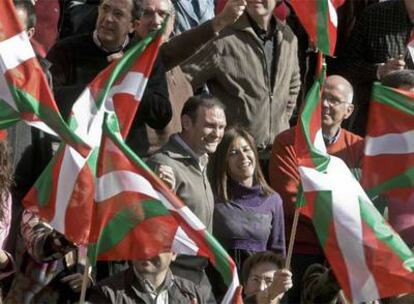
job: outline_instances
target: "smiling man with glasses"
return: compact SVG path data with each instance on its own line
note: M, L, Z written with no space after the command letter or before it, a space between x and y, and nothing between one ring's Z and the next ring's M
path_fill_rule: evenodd
M341 130L341 125L344 120L350 117L354 109L354 105L352 104L353 94L353 89L351 85L347 80L340 76L332 75L326 79L323 89L322 96L322 130L324 139L326 144L333 143L337 138Z
M353 96L353 90L351 84L343 77L336 75L331 75L325 81L322 92L322 104L321 115L323 136L328 153L342 159L356 176L358 176L363 154L364 140L360 137L340 127L342 122L351 116L354 109L352 102ZM300 180L295 148L295 128L291 128L278 135L275 139L272 148L269 166L269 177L271 187L280 194L283 200L287 236L289 240L295 210L295 206ZM301 280L305 271L310 264L317 263L323 264L325 259L322 249L317 238L312 224L310 220L300 216L293 250L292 267L294 286L288 293L289 303L299 303L301 294Z

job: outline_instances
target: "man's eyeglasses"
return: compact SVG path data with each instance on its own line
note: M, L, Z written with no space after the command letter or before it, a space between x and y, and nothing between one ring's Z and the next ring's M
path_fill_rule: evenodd
M335 97L327 96L322 96L322 102L326 101L329 105L335 107L340 105L341 104L346 104L350 103L347 101L343 101Z

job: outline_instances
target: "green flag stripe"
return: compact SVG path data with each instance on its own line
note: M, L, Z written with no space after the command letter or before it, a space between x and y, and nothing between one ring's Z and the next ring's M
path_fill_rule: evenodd
M226 251L210 233L206 232L204 235L207 243L211 252L215 259L216 263L217 264L213 266L221 273L224 283L228 286L230 285L233 279L233 275L232 270L230 267L230 257Z
M391 106L405 113L410 115L414 115L414 101L409 97L394 91L395 89L384 86L377 82L373 86L372 101L376 102Z
M333 224L332 195L331 191L319 191L319 192L315 199L314 212L312 220L319 239L322 247L324 248L327 240L328 240L330 231L329 232L329 227Z
M138 201L134 203L129 207L127 207L119 211L111 218L101 231L98 242L94 244L91 243L88 250L91 260L95 262L97 257L102 253L107 251L114 247L125 238L127 234L131 232L138 225L143 221L150 218L165 215L169 215L170 213L160 201L156 200L147 200L145 201ZM130 210L136 206L143 209L144 214L139 216Z
M315 148L314 144L311 140L311 133L313 129L312 125L312 118L316 115L320 115L320 113L315 113L317 109L320 97L321 85L324 81L326 68L324 65L318 79L311 88L306 97L306 104L301 115L301 119L302 123L301 125L302 133L304 134L309 151L311 157L315 167L319 171L325 171L329 163L329 155L321 152Z
M316 0L317 6L317 36L318 34L317 40L318 46L322 51L323 53L328 54L330 53L330 46L329 48L330 42L329 37L328 22L329 10L327 0L318 0L317 2Z
M24 102L18 102L17 104L18 110L22 113L33 113L54 131L60 134L63 140L67 141L68 144L74 143L82 143L82 141L75 133L71 131L66 123L58 112L39 101L34 97L26 92L14 86L9 86L11 92L15 100L24 100Z
M45 169L35 183L34 187L36 188L38 205L42 208L46 207L51 202L51 198L52 190L51 192L52 187L58 183L58 181L53 179L55 178L53 172L57 165L57 163L62 161L63 156L65 149L66 144L60 144L58 151L56 151L55 155L51 160Z
M401 174L390 179L368 190L367 193L371 198L382 193L384 193L391 190L399 188L410 188L414 186L414 168L410 168Z
M87 164L89 167L94 177L95 175L96 177L97 168L99 153L99 147L95 147L89 156L87 160Z
M131 160L142 168L147 171L151 171L151 170L144 161L143 161L130 149L128 145L125 144L121 136L120 131L118 120L115 114L106 114L103 127L103 131L109 138L113 140L113 141L122 152L126 154L127 158Z
M374 205L369 202L365 201L363 198L359 197L359 201L361 217L364 222L371 228L373 232L376 236L378 240L386 244L396 255L400 257L402 261L406 261L413 256L412 252L408 247L395 232L391 228L379 214Z
M14 110L7 102L2 99L0 99L0 129L6 128L14 124L20 120L21 119L19 113Z

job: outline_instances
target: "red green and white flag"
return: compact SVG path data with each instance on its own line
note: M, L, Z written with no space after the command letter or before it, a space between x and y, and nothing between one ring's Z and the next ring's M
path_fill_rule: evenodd
M338 18L336 12L337 8L343 4L346 0L289 0L292 6L301 23L305 29L309 37L310 42L322 52L327 55L333 55L335 50L337 35Z
M385 196L390 203L414 203L414 92L392 88L384 86L379 83L374 83L372 93L366 139L361 183L371 198L380 195Z
M126 145L124 141L141 98L161 41L161 34L154 33L131 51L126 53L118 64L110 66L99 75L83 93L72 109L73 115L70 125L95 148L87 158L83 158L68 146L62 146L49 167L25 199L26 207L37 207L41 216L50 222L54 228L62 232L70 239L79 244L89 244L88 249L92 264L97 260L142 259L152 257L168 249L178 253L206 256L221 273L229 289L223 303L233 302L235 293L240 287L234 263L226 252L208 232L198 218L182 203L164 185Z
M0 3L0 128L6 128L21 120L48 133L60 136L66 143L70 145L80 153L85 156L89 153L90 149L68 126L61 116L43 72L38 62L28 37L25 31L19 23L12 0L2 0Z
M105 113L114 111L122 117L122 132L126 136L140 102L161 42L161 36L154 33L144 39L123 56L120 61L113 63L100 73L89 85L74 104L70 121L70 126L75 133L93 148L91 152L85 158L69 145L62 144L50 163L24 199L25 206L38 212L39 216L46 220L56 229L66 235L67 238L78 244L88 245L93 211L95 192L95 178L102 136L102 129Z
M319 89L323 82L323 77L319 77L308 95L297 129L296 138L297 154L304 198L299 206L301 212L312 220L321 245L340 285L347 297L354 303L369 301L414 291L414 256L412 252L395 232L386 222L374 206L346 165L341 159L327 154L322 142L318 138L321 129L320 122L321 109L317 104L321 102ZM316 160L309 159L316 155Z
M301 156L298 160L298 165L314 168L323 171L329 161L329 155L327 156L325 143L324 143L321 126L321 115L313 115L313 113L322 113L321 102L308 103L308 100L303 108L296 128L295 143L296 154ZM323 55L319 52L318 55L317 72L318 78L308 93L307 100L312 99L320 101L322 88L326 74L326 66L323 62Z
M207 231L203 224L164 184L129 148L125 143L118 128L116 116L109 114L105 121L104 136L96 179L96 189L94 219L88 251L92 262L99 260L124 260L147 259L166 251L172 251L178 254L201 256L209 258L210 262L221 274L228 289L222 303L231 303L237 299L239 282L235 265L231 258L218 242Z

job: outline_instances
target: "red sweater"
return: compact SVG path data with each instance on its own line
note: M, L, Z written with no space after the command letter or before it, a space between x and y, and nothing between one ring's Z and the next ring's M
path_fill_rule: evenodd
M294 147L295 137L295 128L291 128L281 133L275 138L272 149L269 166L269 171L270 185L282 196L285 216L286 237L287 243L289 239L294 215L297 192L300 182L296 154ZM342 159L349 168L361 168L360 163L363 155L364 143L362 138L344 129L342 129L338 139L335 143L327 146L327 152ZM303 216L300 215L293 252L300 254L323 254L311 221Z

